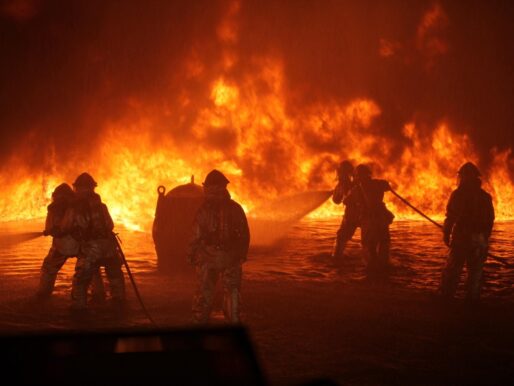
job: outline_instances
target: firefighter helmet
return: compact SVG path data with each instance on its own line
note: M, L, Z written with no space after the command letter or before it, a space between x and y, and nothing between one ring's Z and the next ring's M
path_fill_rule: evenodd
M369 178L372 176L372 172L370 167L364 164L359 164L355 169L355 173L356 177L361 178Z
M230 181L219 171L215 169L208 173L203 184L205 186L210 186L219 185L226 186Z
M52 194L52 199L57 200L55 199L65 198L69 198L73 197L74 193L71 187L66 183L62 183L56 187Z
M481 176L481 174L479 170L475 164L471 162L467 162L461 166L458 171L458 175L462 177L477 177Z
M353 173L354 169L353 165L352 164L349 160L343 160L339 165L337 171L339 175L350 175Z
M96 182L91 175L85 172L78 176L73 184L74 187L80 187L93 188L97 186Z

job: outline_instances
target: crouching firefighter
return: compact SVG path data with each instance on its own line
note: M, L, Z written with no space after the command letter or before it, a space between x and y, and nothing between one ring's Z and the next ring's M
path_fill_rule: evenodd
M75 269L72 286L72 308L76 310L84 310L87 306L87 289L93 274L100 266L104 267L109 284L111 299L115 306L122 305L125 300L125 287L123 273L121 267L122 261L116 250L116 246L113 234L114 225L106 205L102 203L101 198L94 190L97 185L96 181L86 172L77 177L73 185L75 190L76 198L74 204L65 221L66 225L71 229L75 238L80 241L80 248Z
M344 201L347 206L351 205L356 207L360 213L360 224L362 232L362 244L367 253L367 269L369 273L378 273L384 270L389 265L390 233L389 227L394 218L393 213L388 210L383 201L384 193L391 190L389 182L379 179L372 178L372 170L366 165L362 164L357 166L355 170L354 185L352 189Z
M341 162L337 170L338 182L333 194L332 199L335 204L345 204L345 209L341 224L337 232L336 240L333 252L333 256L335 260L342 260L345 247L347 242L351 240L356 230L359 226L360 215L358 206L350 200L345 202L345 198L346 198L354 186L354 182L352 175L354 172L354 168L351 162L347 160Z
M198 285L196 294L193 301L193 320L197 323L204 323L209 321L213 299L217 281L221 277L224 292L223 309L226 321L233 323L240 323L240 294L242 275L242 264L246 261L250 238L246 216L241 206L232 199L226 187L229 181L220 171L213 170L207 176L203 184L204 188L205 199L196 216L193 226L193 236L188 255L189 262L196 267L198 278Z
M40 300L44 300L49 298L54 290L56 278L59 271L66 262L68 258L78 256L80 243L68 232L63 227L63 221L66 211L72 206L75 199L75 195L71 187L67 183L62 183L52 192L52 203L48 206L44 234L46 236L52 236L52 244L50 249L42 264L38 289L36 293L36 299ZM101 276L98 270L93 272L93 298L98 301L103 300L105 296L103 284Z
M481 188L481 175L477 167L472 162L467 162L458 170L459 183L458 187L451 195L447 205L446 217L443 228L443 239L445 244L450 247L450 250L446 265L443 271L440 289L443 298L452 298L455 294L461 272L465 262L467 267L467 300L476 302L479 298L482 284L482 276L483 266L487 256L489 239L492 231L495 215L491 196Z

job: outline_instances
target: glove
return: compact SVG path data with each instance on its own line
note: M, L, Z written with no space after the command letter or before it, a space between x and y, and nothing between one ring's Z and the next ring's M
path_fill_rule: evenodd
M443 238L444 244L449 247L450 247L450 234L446 233L444 233Z
M46 229L43 231L43 235L46 236L58 237L60 236L60 232L58 227L54 226L51 230Z

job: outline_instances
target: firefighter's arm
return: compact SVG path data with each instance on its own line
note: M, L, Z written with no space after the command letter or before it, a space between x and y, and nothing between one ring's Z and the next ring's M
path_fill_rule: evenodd
M446 215L443 226L443 240L446 245L450 247L450 239L451 233L456 222L458 217L459 213L456 196L455 191L451 195L447 205L446 211Z
M382 192L387 192L392 190L391 183L390 185L389 181L380 179L381 180L375 180L378 181L378 185L380 186L380 190L384 191Z
M50 210L48 210L45 222L45 228L43 232L43 235L46 236L52 235L53 231L54 216Z
M489 239L490 235L491 235L495 218L495 214L494 207L492 201L492 199L489 195L488 199L488 203L487 214L488 215L487 224L488 228L487 229L486 238Z
M358 198L360 186L358 185L354 185L351 189L344 197L343 202L346 206L354 204L358 202Z
M60 224L58 224L54 211L49 208L47 214L47 216L45 222L45 228L42 235L47 236L58 237L62 236L63 233L61 229Z
M240 213L239 230L239 240L240 250L239 250L241 262L246 262L250 243L250 235L248 223L244 210L239 206Z
M67 208L61 221L60 228L62 233L66 234L73 233L74 229L73 230L74 224L75 210L72 208Z
M353 185L351 175L349 174L338 174L338 183L334 191L333 196L333 202L337 204L344 202L344 198L348 195L351 190Z
M334 192L332 196L332 200L335 204L339 204L343 201L344 191L342 184L339 182L334 190Z
M106 205L102 203L102 207L103 215L105 220L106 226L109 231L112 231L114 228L114 223Z
M188 247L187 256L187 261L192 265L196 265L198 252L200 248L201 244L201 230L199 218L200 212L199 212L196 217L193 223L192 230L192 237Z

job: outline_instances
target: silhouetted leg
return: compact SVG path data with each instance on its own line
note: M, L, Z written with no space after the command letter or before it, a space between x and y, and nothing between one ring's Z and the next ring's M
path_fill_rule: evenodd
M479 300L483 281L483 266L486 259L486 252L483 248L477 247L472 250L467 260L467 292L466 296L467 300L474 301Z
M224 270L223 275L224 299L224 305L223 309L226 321L233 323L240 323L240 293L242 274L242 268L241 264L237 264Z
M100 302L104 301L106 297L105 288L102 276L100 267L97 267L97 268L93 273L91 284L91 288L92 298L96 301Z
M366 250L368 262L367 263L367 270L371 272L372 272L376 271L379 267L378 247L378 243L375 241L369 241L366 245Z
M379 256L378 252L379 242L380 241L377 226L378 225L369 221L362 225L361 231L362 229L362 244L366 254L366 262L367 266L366 268L368 272L372 272L376 271L379 265Z
M378 254L379 266L383 267L387 267L389 263L390 243L390 236L389 227L385 226L382 230L380 240L378 247Z
M442 276L440 290L443 297L449 298L453 298L457 289L460 277L466 257L466 250L461 246L452 246L448 257L446 265L443 271Z
M125 284L121 260L116 256L104 260L104 264L105 270L109 284L111 299L115 301L123 302L125 299Z
M197 267L198 287L193 301L193 305L192 309L193 313L193 321L197 323L205 323L209 320L216 283L220 272L215 268L208 264L203 264Z
M94 271L97 267L89 256L83 256L77 258L75 269L75 273L73 278L71 295L72 299L72 309L86 309L87 305L87 290L91 280Z
M59 271L67 260L67 257L63 255L59 252L53 247L52 247L42 263L39 286L36 295L37 297L42 298L49 297L52 293L54 289L56 278Z
M344 250L348 241L352 238L357 228L358 227L356 223L343 218L341 225L337 232L336 240L333 252L333 257L336 259L342 259L344 255Z

